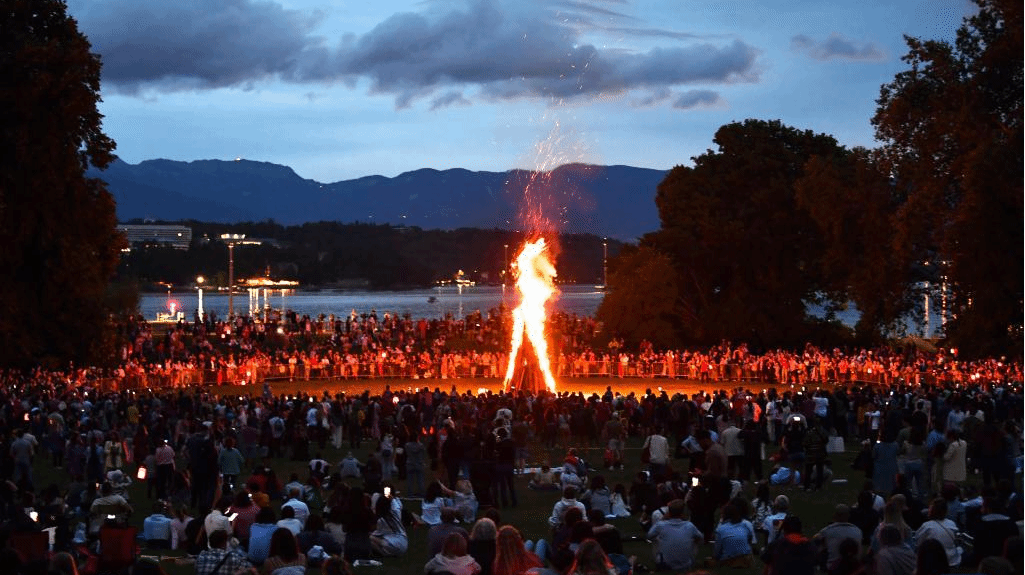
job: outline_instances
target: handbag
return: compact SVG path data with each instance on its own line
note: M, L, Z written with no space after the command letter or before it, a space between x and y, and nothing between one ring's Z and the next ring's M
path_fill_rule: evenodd
M644 464L649 464L651 460L650 444L642 449L641 456L641 462Z
M828 439L827 448L827 453L843 453L845 450L845 445L843 437L839 436L833 436Z

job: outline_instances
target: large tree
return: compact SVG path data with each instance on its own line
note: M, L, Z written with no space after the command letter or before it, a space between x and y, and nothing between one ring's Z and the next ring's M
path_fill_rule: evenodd
M1022 353L1023 278L1023 204L1022 105L1023 83L1022 2L1018 0L977 0L979 13L965 20L954 43L907 38L909 53L902 58L910 66L882 89L873 123L882 145L880 163L907 197L897 220L897 234L904 238L911 258L941 270L952 289L955 318L946 331L952 343L970 354Z
M105 321L103 298L123 241L115 231L115 203L100 180L84 177L89 165L104 168L113 160L114 142L102 132L99 109L100 61L67 12L66 3L56 0L6 0L0 10L0 245L0 267L8 273L0 286L0 365L24 367L45 363L93 360L100 349Z
M809 159L816 156L831 157L845 153L832 136L799 130L775 121L749 120L720 127L713 140L719 147L693 159L693 167L676 166L657 188L656 201L663 227L649 238L651 245L672 258L677 274L683 312L683 341L711 344L723 338L748 340L757 345L796 345L810 336L805 304L817 297L821 286L815 269L822 249L821 236L808 213L797 206L795 187Z

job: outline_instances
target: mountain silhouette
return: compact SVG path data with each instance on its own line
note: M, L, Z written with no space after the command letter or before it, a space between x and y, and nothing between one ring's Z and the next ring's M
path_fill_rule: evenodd
M493 228L516 230L524 228L524 206L537 206L559 232L588 233L629 241L660 227L654 200L656 188L668 172L635 167L568 164L541 175L524 170L502 172L421 169L390 177L374 175L329 184L303 178L285 165L246 160L200 160L188 162L156 159L130 164L117 159L103 172L92 170L89 175L103 179L116 200L119 219L194 220L229 223L272 219L287 226L316 221L362 222L414 226L426 229Z

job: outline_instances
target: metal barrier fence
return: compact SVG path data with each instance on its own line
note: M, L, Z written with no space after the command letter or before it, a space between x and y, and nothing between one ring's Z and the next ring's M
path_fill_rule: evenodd
M95 379L94 386L103 390L135 390L151 388L185 388L194 386L243 385L262 385L263 381L356 380L383 379L499 379L505 374L505 358L495 363L472 362L465 356L447 356L427 363L411 360L403 361L347 362L323 364L247 364L235 367L227 366L216 369L196 368L173 368L144 373L136 372L121 378ZM576 378L631 378L697 381L715 386L730 383L761 386L855 385L887 385L898 383L933 384L958 382L949 374L936 375L930 372L902 372L898 374L867 368L824 376L814 373L756 369L751 366L734 364L704 368L693 363L654 361L636 361L632 362L576 360L552 363L555 377Z

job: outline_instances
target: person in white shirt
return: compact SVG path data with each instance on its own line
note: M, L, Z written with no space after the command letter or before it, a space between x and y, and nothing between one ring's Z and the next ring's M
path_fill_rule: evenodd
M296 488L293 487L289 493L290 499L282 505L282 513L286 507L294 509L294 517L301 522L301 526L305 526L306 520L308 519L310 512L308 505L300 499L300 491Z
M229 537L233 534L231 520L223 513L231 506L232 502L231 496L222 496L217 502L216 506L204 519L204 528L206 533L210 534L218 530L222 530L226 532Z
M960 564L962 557L962 551L957 542L958 527L954 522L946 518L947 512L947 505L945 500L937 497L930 505L927 521L922 524L912 537L912 544L916 549L924 540L934 539L941 543L947 555L948 563L951 568L956 567Z
M731 479L737 477L740 468L744 457L744 446L740 436L741 429L732 419L720 435L720 442L727 457L727 474Z
M303 529L303 523L295 517L295 507L282 506L281 519L275 524L279 527L282 527L290 530L296 537Z
M548 521L551 527L556 527L561 523L566 511L573 507L580 509L581 513L586 513L586 508L582 503L576 500L577 490L575 487L569 486L563 490L563 498L555 504L553 508L552 513Z
M653 478L658 481L664 477L669 461L669 451L667 438L663 435L661 426L656 426L653 434L648 436L643 444L642 449L648 449L650 457L649 461Z

